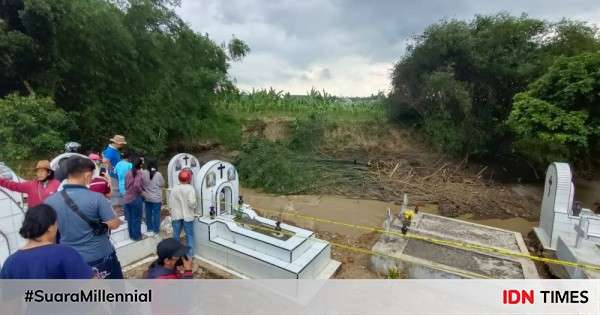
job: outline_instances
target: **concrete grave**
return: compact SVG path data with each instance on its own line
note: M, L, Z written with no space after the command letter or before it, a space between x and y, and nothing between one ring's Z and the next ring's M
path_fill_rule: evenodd
M600 266L600 216L589 209L581 207L574 199L575 191L570 166L566 163L555 162L549 166L546 174L544 192L539 226L533 229L536 235L545 250L555 254L558 259ZM569 278L600 278L600 272L571 267L565 267Z
M459 248L429 241L420 239L408 239L401 237L402 219L394 217L387 230L398 234L392 235L383 235L371 250L387 256L372 256L370 268L381 275L387 275L392 269L409 278L424 279L454 279L487 277L492 278L522 279L539 277L533 263L528 260L493 254L483 251L475 251L469 248ZM451 242L490 246L523 253L528 253L526 246L520 233L486 226L426 213L418 213L412 219L408 231L418 237Z
M329 243L315 238L313 232L259 216L249 205L243 203L239 194L239 177L234 165L223 161L213 160L202 165L193 175L193 185L197 193L198 203L194 224L195 252L197 258L243 278L306 278L319 279L331 277L339 267L340 263L331 259L331 247ZM188 154L177 154L169 164L169 187L174 188L176 174L180 169L175 167L184 156L193 161L198 159Z

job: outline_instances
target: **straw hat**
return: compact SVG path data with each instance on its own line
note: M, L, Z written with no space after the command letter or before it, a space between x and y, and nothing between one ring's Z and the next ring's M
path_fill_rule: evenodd
M38 169L42 169L51 170L50 163L48 160L41 160L37 162L35 167L36 171Z
M127 144L125 137L121 135L115 135L114 137L110 139L111 142L117 144Z

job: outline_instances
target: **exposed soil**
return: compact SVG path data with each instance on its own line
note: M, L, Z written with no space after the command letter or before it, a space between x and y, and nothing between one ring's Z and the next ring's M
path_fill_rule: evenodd
M224 279L223 275L218 274L211 271L204 267L198 260L194 260L193 265L193 273L194 279ZM152 261L150 261L135 267L126 271L123 276L127 279L144 279L145 274Z

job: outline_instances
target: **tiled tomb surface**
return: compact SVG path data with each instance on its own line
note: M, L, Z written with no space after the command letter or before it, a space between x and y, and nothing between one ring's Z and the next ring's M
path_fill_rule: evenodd
M198 203L194 224L195 252L198 258L243 278L310 278L315 279L331 277L339 267L340 263L331 259L331 247L329 243L314 237L313 232L258 216L251 206L242 202L239 193L239 178L234 165L223 161L215 160L201 164L193 155L183 153L173 157L169 164L168 173L169 188L178 184L177 174L186 167L193 171L193 185L197 193Z

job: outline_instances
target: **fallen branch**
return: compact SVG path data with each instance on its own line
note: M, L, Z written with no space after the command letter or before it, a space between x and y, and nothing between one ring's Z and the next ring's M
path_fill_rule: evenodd
M397 163L396 164L392 171L389 175L389 178L393 178L392 177L397 170L399 166L400 163L399 162Z
M444 163L440 168L433 173L429 175L422 178L421 181L424 181L430 178L435 176L441 171L448 165L448 163Z
M482 168L476 175L477 178L481 178L482 173L489 167L487 166L486 166Z

